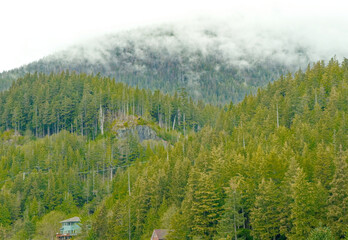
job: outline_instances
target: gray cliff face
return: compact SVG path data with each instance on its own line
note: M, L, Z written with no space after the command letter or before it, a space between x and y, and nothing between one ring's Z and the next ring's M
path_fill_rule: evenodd
M145 140L160 140L160 138L159 138L154 130L148 126L144 125L137 125L137 126L130 128L117 129L118 138L123 139L121 138L125 138L130 134L135 136L138 137L139 141L139 142L143 142Z

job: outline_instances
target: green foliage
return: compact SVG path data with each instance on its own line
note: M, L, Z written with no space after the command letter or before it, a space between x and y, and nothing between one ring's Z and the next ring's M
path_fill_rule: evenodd
M313 230L311 232L308 238L308 240L333 240L335 239L331 232L331 230L327 227L321 227L323 226L316 228Z
M341 149L336 159L335 163L336 167L335 174L331 183L331 188L329 192L328 209L327 216L329 220L329 225L336 236L342 238L345 236L348 237L348 212L347 214L348 208L348 165L344 154Z
M306 239L312 228L318 225L318 223L322 217L321 212L324 206L325 202L321 201L322 195L321 191L320 186L315 186L314 184L307 181L304 172L299 168L297 172L293 186L292 192L294 201L292 205L292 210L291 215L293 222L292 234L290 235L290 239Z
M3 204L0 204L0 225L5 226L7 226L11 224L11 213L10 213L8 208Z
M121 127L130 127L138 123L137 117L133 122L132 116L141 116L140 125L153 120L167 131L174 129L182 131L197 130L209 121L203 116L216 107L196 104L185 94L171 96L162 94L158 91L154 93L147 90L134 89L121 83L116 83L114 79L91 75L71 73L67 71L48 75L41 73L27 74L23 77L18 79L9 90L0 93L0 129L4 130L13 129L21 133L32 132L35 136L40 137L61 131L66 130L88 136L94 139L105 129L113 127L115 120L125 119Z
M251 223L253 227L253 234L256 239L266 240L267 239L275 239L279 232L279 218L280 214L278 206L279 206L280 193L275 184L272 180L267 181L263 179L259 186L258 195L257 195L254 207L251 211Z
M50 239L54 239L56 235L57 231L58 233L61 226L60 221L64 220L67 216L65 214L57 211L52 211L43 217L37 224L37 229L35 237L33 239L37 240Z
M340 64L334 59L326 66L320 61L307 69L281 78L254 96L246 96L241 103L220 108L191 101L183 89L174 96L134 89L105 78L66 73L59 75L33 74L17 81L10 90L1 94L1 127L4 131L0 133L0 201L1 213L0 237L7 239L26 239L54 234L47 229L56 229L57 218L80 216L86 221L84 233L80 235L80 239L126 239L150 239L153 229L169 229L168 239L214 239L218 238L243 239L292 239L307 239L320 222L330 227L333 236L338 239L347 238L347 145L347 93L348 60ZM113 128L115 122L136 119L137 114L159 135L167 140L166 144L140 144L136 136L129 136L121 139ZM104 113L105 118L103 135L100 124ZM70 87L73 91L66 94Z
M239 230L239 228L245 225L245 219L241 201L241 195L238 188L239 186L239 179L235 178L230 181L229 185L226 189L226 195L225 203L223 207L223 211L224 213L221 218L218 225L218 230L219 236L223 237L227 237L229 240L233 235L236 240Z
M201 237L204 239L211 239L214 234L216 233L217 225L220 215L220 208L219 204L220 200L217 192L212 181L212 177L205 173L193 173L191 181L189 181L189 184L192 184L193 198L192 197L191 213L193 217L192 228L192 235Z

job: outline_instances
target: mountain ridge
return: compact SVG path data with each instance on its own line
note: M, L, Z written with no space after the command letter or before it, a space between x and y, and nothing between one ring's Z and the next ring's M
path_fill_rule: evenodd
M255 93L257 89L276 79L283 74L294 71L300 67L305 68L310 61L309 51L305 45L293 44L291 38L282 37L281 40L274 40L274 33L268 35L261 32L255 33L255 37L247 48L243 29L228 28L224 29L218 28L214 25L200 26L190 26L165 25L149 28L142 28L101 37L82 44L78 44L20 68L0 74L0 89L6 89L15 78L23 75L28 72L43 72L47 74L66 70L98 74L115 78L116 81L151 90L159 89L164 92L173 93L181 88L186 88L190 96L194 99L217 104L241 101L247 93Z

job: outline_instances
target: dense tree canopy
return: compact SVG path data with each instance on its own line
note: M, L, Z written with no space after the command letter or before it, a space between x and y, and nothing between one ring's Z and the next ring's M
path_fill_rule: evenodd
M0 93L0 129L4 130L13 129L20 132L30 131L36 136L43 136L58 132L64 129L94 138L105 128L111 127L114 120L123 116L133 115L141 117L146 121L153 121L166 130L172 129L181 131L198 130L209 122L215 122L211 115L219 109L210 105L206 105L201 102L195 103L187 96L186 90L182 89L173 96L163 94L158 91L152 92L129 87L121 83L117 83L112 79L91 75L62 72L63 73L46 75L41 73L29 74L17 80L9 90Z
M168 239L295 239L347 238L347 207L348 199L347 182L348 130L346 120L348 116L348 59L341 62L333 59L326 65L321 61L303 71L287 75L253 95L248 96L240 103L219 108L191 101L184 90L173 96L131 88L107 78L66 72L59 74L30 74L14 83L10 90L2 93L0 99L1 124L0 147L0 236L6 239L27 239L36 237L44 231L43 220L59 214L69 216L79 215L89 230L80 235L85 239L127 239L130 235L132 239L149 239L154 229L162 228L169 229ZM141 116L136 122L122 122L122 128L131 128L133 124L146 124L157 130L160 137L167 140L167 144L157 140L146 145L130 135L126 140L118 138L115 127L120 126L121 117L133 115ZM101 121L105 123L102 135Z

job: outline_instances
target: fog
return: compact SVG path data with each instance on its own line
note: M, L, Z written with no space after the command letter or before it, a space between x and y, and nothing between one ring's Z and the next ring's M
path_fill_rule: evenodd
M347 1L333 0L329 2L322 0L315 0L303 1L299 0L287 1L267 0L259 1L255 0L233 1L217 0L213 1L183 0L165 4L158 0L141 1L137 0L122 2L107 0L101 0L97 2L76 0L72 2L67 0L47 2L43 0L26 1L22 0L8 1L2 6L4 10L0 17L2 38L0 40L0 71L12 69L65 49L69 49L73 56L78 57L82 53L71 47L75 45L84 46L86 56L93 61L102 57L103 52L111 46L125 44L132 38L139 47L137 53L141 57L141 46L151 46L155 48L164 48L171 53L179 52L181 48L188 48L192 51L198 50L204 53L217 50L232 64L236 64L247 67L250 63L239 59L247 55L256 59L268 58L272 55L272 60L285 62L291 64L301 65L304 58L300 57L298 53L304 50L311 61L322 59L326 60L336 55L338 59L347 56L348 28ZM152 31L173 31L175 37L154 36Z
M249 19L240 14L232 17L219 18L207 17L196 18L189 21L179 21L163 24L159 24L136 28L94 38L69 47L66 51L58 53L55 57L73 60L87 59L91 62L102 62L109 58L110 50L116 47L122 48L131 45L135 48L134 56L139 59L145 58L144 49L151 49L171 55L179 55L184 51L191 53L199 51L202 55L216 53L230 64L243 68L249 67L253 62L274 61L296 68L305 67L308 63L320 60L326 61L335 56L340 60L348 56L348 49L345 45L348 41L348 25L344 22L338 23L335 18L317 19L300 18L295 20L284 18L276 22L269 19Z

